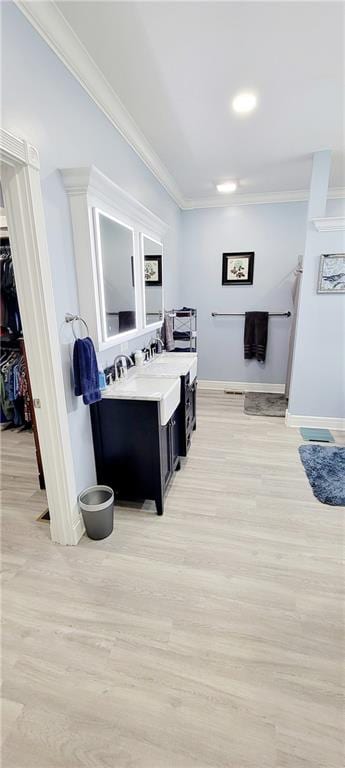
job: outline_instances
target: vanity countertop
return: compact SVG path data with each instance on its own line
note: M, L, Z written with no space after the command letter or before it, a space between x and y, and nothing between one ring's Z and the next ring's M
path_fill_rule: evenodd
M179 404L180 400L180 377L172 378L154 376L138 376L135 372L126 378L107 387L102 393L102 399L118 399L148 401L156 401L160 402L161 423L165 425Z
M133 375L112 384L102 391L102 398L129 399L148 400L159 401L165 397L175 385L175 381L170 377L168 381L166 378L152 377L148 376L142 377L135 372ZM179 379L176 376L176 381L180 387Z

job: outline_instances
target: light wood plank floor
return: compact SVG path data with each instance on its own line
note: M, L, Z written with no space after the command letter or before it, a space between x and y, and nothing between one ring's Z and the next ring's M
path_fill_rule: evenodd
M320 505L313 497L298 456L298 431L285 429L283 420L244 416L242 398L218 393L199 393L198 427L188 459L173 480L162 519L153 514L153 505L117 508L114 535L100 543L84 538L77 548L55 546L49 541L48 526L34 521L46 505L38 487L31 435L3 434L3 622L3 768L341 768L343 764L343 715L341 695L343 637L342 568L344 509Z

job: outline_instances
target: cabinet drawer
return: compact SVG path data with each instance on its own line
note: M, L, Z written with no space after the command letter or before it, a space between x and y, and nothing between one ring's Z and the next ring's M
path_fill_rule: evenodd
M191 409L190 412L187 414L186 412L185 426L187 435L191 430L192 422L193 417Z
M191 410L193 409L194 399L192 394L190 394L185 403L185 412L187 413Z
M192 406L193 398L193 394L189 389L186 393L185 402L185 406L186 410L190 407Z
M186 405L194 401L193 400L195 391L195 387L193 385L186 387L185 396L185 403Z

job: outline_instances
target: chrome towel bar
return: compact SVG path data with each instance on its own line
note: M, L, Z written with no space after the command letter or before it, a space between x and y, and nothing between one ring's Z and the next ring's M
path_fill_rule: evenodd
M227 316L245 316L245 313L228 313L212 312L211 315L212 317ZM288 311L286 312L269 312L269 316L273 316L290 317L292 312Z

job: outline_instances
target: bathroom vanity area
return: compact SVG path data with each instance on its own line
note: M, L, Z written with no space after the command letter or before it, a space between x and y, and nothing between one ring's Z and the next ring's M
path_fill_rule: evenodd
M130 501L155 500L157 515L162 515L164 510L164 496L175 471L181 468L181 458L187 455L191 442L192 433L196 426L196 394L197 356L191 353L164 353L141 367L131 369L126 378L110 385L102 394L102 400L91 407L91 416L97 476L98 483L112 486L117 499Z
M84 319L97 353L107 355L108 361L117 360L122 352L130 363L129 354L137 353L160 333L164 319L164 249L167 224L93 166L85 168L70 168L61 171L70 204L77 271L80 316ZM102 391L102 399L90 406L97 479L97 483L111 486L117 499L125 501L155 500L158 515L163 514L165 493L174 474L181 466L181 457L187 457L196 423L197 354L192 352L169 352L158 353L155 358L129 369L125 378L113 382Z

